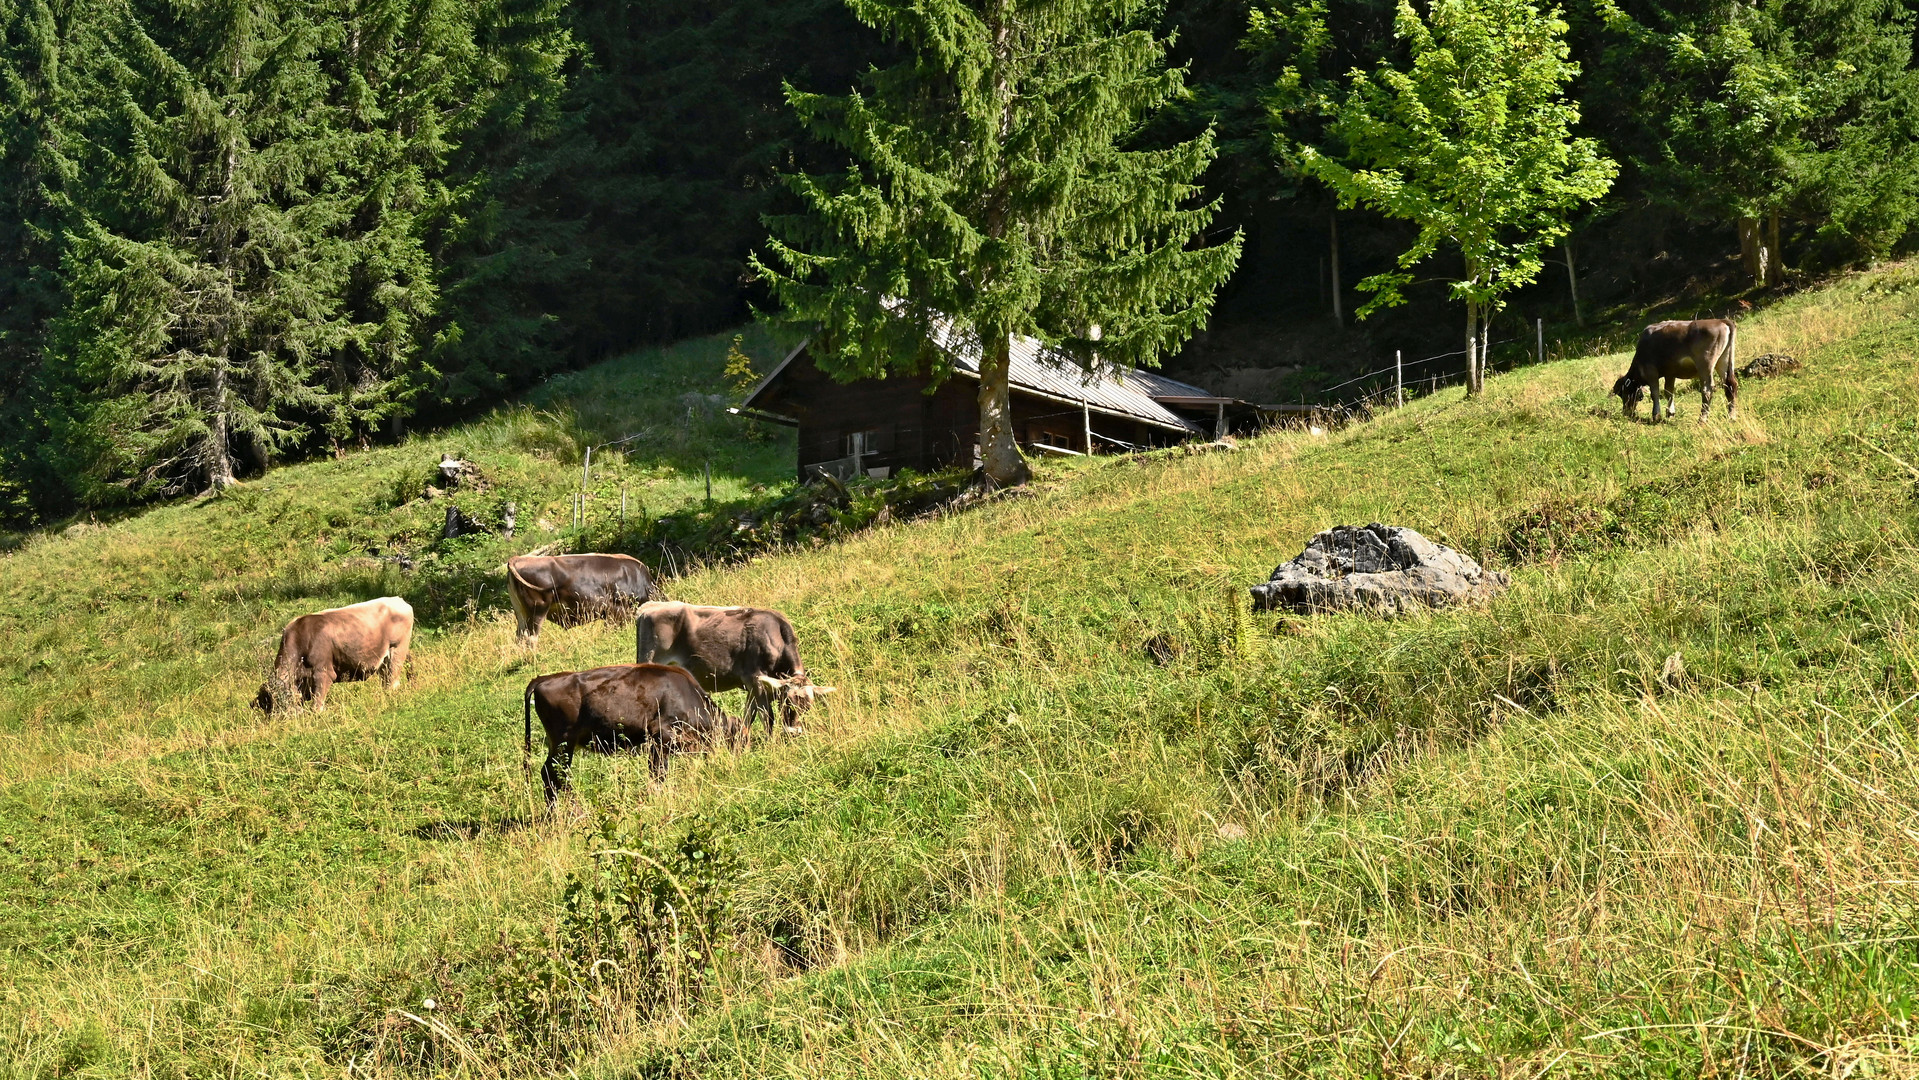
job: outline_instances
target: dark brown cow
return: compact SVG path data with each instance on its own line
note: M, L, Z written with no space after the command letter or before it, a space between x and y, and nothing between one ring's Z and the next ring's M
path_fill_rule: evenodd
M335 681L359 681L383 670L385 687L392 690L401 679L408 654L414 614L406 601L397 597L386 597L297 617L284 630L273 672L252 704L270 715L278 702L298 693L302 701L311 701L316 710L323 709L329 688Z
M650 596L653 581L641 561L624 554L586 553L556 556L521 555L507 560L508 589L518 622L517 637L530 645L537 645L541 624L550 615L558 625L569 628L597 618L625 619Z
M541 775L549 807L567 784L574 749L610 752L644 745L648 751L651 776L656 783L664 778L670 753L725 743L737 747L745 745L745 722L725 715L685 669L655 664L620 665L543 675L532 680L525 689L525 752L532 752L531 719L537 710L545 733L547 753Z
M1621 398L1624 415L1636 419L1637 404L1648 388L1652 391L1654 423L1660 420L1660 380L1665 382L1666 417L1674 412L1676 380L1689 378L1697 381L1702 393L1701 421L1708 417L1716 379L1724 381L1729 419L1736 419L1737 376L1735 370L1736 326L1726 319L1657 322L1643 329L1630 367L1614 384L1612 394Z
M792 624L779 612L748 607L715 607L673 602L651 602L640 607L636 621L636 660L643 663L661 663L687 668L709 693L742 688L749 700L745 718L748 728L763 711L771 735L775 725L775 702L779 707L780 719L789 734L799 734L796 716L810 707L817 697L835 692L835 687L813 686L803 668Z

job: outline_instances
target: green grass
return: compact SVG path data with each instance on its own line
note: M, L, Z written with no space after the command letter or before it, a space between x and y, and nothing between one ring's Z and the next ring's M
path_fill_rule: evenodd
M1745 385L1741 420L1629 425L1604 391L1625 359L1591 356L1497 377L1480 403L1445 394L1327 438L1275 433L1223 454L1044 464L1030 495L673 580L674 597L777 607L795 618L810 669L843 690L796 741L676 763L657 791L637 759L581 759L577 799L547 822L519 759L519 691L530 674L624 659L631 631L603 625L545 634L537 657L518 653L493 571L509 544L432 545L438 501L395 503L446 448L476 458L524 523L563 513L580 446L626 424L565 403L632 399L632 419L689 391L619 375L670 361L711 384L722 339L593 375L517 412L406 446L278 471L230 496L35 541L5 558L0 738L0 1075L737 1076L1908 1075L1919 1044L1919 797L1915 646L1919 269L1897 265L1782 302L1745 323L1740 352L1789 351L1808 361L1803 375ZM1484 609L1395 619L1252 615L1243 592L1322 527L1378 520L1409 525L1512 571L1513 590ZM414 674L399 691L345 685L323 713L262 720L244 707L289 616L380 591L400 591L424 612ZM690 828L707 828L737 864L715 877L717 964L695 972L706 922L654 921L694 866L671 845ZM722 452L715 434L611 461L600 494L654 480L654 514L699 497L687 466ZM715 472L729 499L782 480L785 449L771 443ZM618 877L606 847L646 850L662 867ZM1164 668L1141 649L1157 633L1183 645ZM1688 673L1674 686L1659 677L1674 652ZM413 557L409 572L365 550Z

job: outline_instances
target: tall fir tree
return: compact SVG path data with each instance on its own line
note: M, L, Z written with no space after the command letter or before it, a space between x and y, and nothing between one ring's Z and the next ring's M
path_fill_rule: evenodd
M438 300L434 268L422 240L422 221L440 206L434 176L447 149L446 118L473 45L465 7L450 0L342 0L321 6L287 0L121 0L104 6L68 75L90 87L75 98L74 172L62 191L68 217L62 273L72 298L53 326L49 348L54 408L51 454L87 500L225 488L246 458L263 465L271 454L317 434L337 444L358 437L403 407L430 373L419 365L416 334Z
M585 251L585 212L563 181L568 168L591 167L594 160L585 117L567 105L569 73L580 61L581 46L569 23L566 0L484 0L470 8L470 48L456 75L458 108L447 121L449 143L443 168L433 178L444 187L440 210L428 224L428 243L438 265L444 299L432 329L430 361L439 373L431 392L439 403L457 406L523 386L567 361L571 309L593 266Z
M783 306L782 318L815 328L813 355L828 371L847 378L926 370L943 379L953 366L932 344L935 321L946 319L980 350L980 443L984 474L996 484L1021 483L1029 475L1013 436L1010 408L1010 335L1029 335L1085 365L1152 365L1203 325L1215 292L1236 265L1240 237L1209 245L1202 234L1218 203L1193 205L1197 179L1214 157L1211 133L1162 150L1127 149L1144 122L1183 91L1182 73L1164 65L1165 43L1140 26L1149 9L1144 0L848 0L858 18L904 46L910 58L867 75L864 92L837 97L788 91L789 100L812 133L845 149L856 162L842 174L790 177L806 213L770 217L769 259L753 264Z
M61 308L63 291L58 272L61 226L55 196L68 165L60 150L58 96L67 25L87 11L84 4L57 6L47 0L0 0L0 125L0 524L28 524L36 517L34 494L59 483L36 457L47 433L35 405L47 324Z

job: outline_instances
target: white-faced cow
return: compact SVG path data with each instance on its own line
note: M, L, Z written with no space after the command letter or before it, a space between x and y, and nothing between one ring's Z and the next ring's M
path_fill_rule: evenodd
M335 681L360 681L381 670L386 688L393 689L401 679L406 664L414 615L408 602L397 597L386 597L297 617L285 627L273 671L252 704L270 715L279 702L291 703L292 695L313 703L316 710L323 709L329 688Z
M1620 397L1625 415L1636 418L1637 405L1647 389L1652 391L1654 422L1660 421L1660 381L1664 379L1666 400L1665 415L1670 417L1674 410L1676 381L1680 379L1696 379L1702 394L1702 421L1708 417L1716 379L1724 383L1729 419L1737 418L1736 399L1738 385L1735 370L1736 326L1726 319L1657 322L1643 329L1630 367L1614 384L1611 394Z
M641 606L636 619L636 661L685 667L710 694L737 688L745 691L749 702L745 717L749 730L756 717L764 712L770 736L774 729L776 704L781 722L789 734L801 733L795 719L820 696L835 692L836 687L814 686L803 669L792 624L779 612L748 607L715 607L673 602L652 602Z
M651 777L656 783L665 777L669 754L719 745L745 746L745 721L725 715L685 669L653 664L625 664L538 676L527 684L524 697L526 754L532 753L532 717L537 711L545 733L547 754L541 774L548 805L567 787L573 751L578 748L607 753L644 746L648 752Z
M649 598L653 584L642 562L624 554L588 553L556 556L521 555L507 560L508 590L518 620L517 638L536 646L542 622L549 616L560 626L569 628L598 618L624 619Z

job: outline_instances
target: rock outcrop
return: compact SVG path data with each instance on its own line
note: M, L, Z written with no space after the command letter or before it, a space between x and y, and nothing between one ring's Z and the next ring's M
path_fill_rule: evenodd
M1308 613L1359 609L1388 616L1419 607L1441 607L1468 603L1496 595L1509 587L1510 579L1503 573L1485 570L1476 561L1448 547L1431 542L1414 530L1375 523L1364 526L1339 526L1316 535L1298 557L1276 568L1270 581L1250 588L1256 610L1284 609Z

